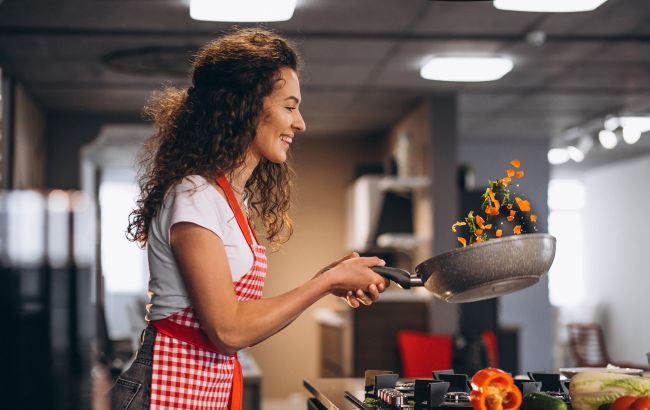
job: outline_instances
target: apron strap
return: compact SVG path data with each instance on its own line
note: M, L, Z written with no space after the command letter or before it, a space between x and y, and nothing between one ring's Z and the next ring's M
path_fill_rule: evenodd
M150 321L149 323L160 333L173 338L178 339L195 346L216 353L222 353L212 343L204 332L197 328L193 328L181 325L167 318L160 320Z
M247 242L252 250L253 244L253 240L251 236L252 229L251 229L243 212L241 209L229 182L225 176L221 175L215 179L216 183L221 187L225 194L230 207L234 214L238 224ZM256 243L258 239L255 237Z
M235 356L234 365L233 381L231 394L230 399L230 405L229 410L242 410L243 404L243 391L244 385L242 368L237 356Z

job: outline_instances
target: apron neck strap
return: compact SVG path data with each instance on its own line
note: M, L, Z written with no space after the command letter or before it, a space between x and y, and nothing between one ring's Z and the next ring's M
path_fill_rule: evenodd
M221 187L225 194L230 207L234 214L238 224L249 246L253 247L253 242L251 234L252 230L249 225L245 216L236 198L228 179L223 174L215 179L216 183Z

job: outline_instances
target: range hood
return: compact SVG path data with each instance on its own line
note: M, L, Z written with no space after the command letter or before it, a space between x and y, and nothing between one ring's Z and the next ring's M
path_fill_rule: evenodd
M414 190L427 187L429 183L428 177L402 177L379 175L364 175L355 180L348 190L347 195L347 249L362 252L383 248L410 251L423 241L414 235L413 224L413 203L412 199Z

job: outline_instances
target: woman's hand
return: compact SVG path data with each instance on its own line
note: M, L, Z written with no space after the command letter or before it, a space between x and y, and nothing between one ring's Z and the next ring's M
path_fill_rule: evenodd
M378 298L380 293L390 284L387 280L386 283L378 285L372 284L368 290L368 295L361 289L351 290L337 289L333 289L330 293L335 296L339 297L345 301L351 308L358 308L361 304L368 305L370 304ZM315 277L322 275L325 272L335 267L345 260L354 258L358 258L361 256L356 252L351 252L351 253L334 262L331 263L316 273Z
M317 276L325 274L332 280L332 286L330 293L340 297L345 300L348 305L353 308L358 308L361 304L370 305L379 298L379 294L382 293L389 284L389 281L380 276L369 268L373 266L384 266L386 262L376 257L360 257L358 253L354 252L330 264L317 273Z

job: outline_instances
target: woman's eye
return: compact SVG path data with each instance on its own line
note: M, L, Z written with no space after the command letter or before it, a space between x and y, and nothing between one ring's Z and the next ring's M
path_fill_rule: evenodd
M287 107L285 108L289 111L292 111L296 109L296 107Z

